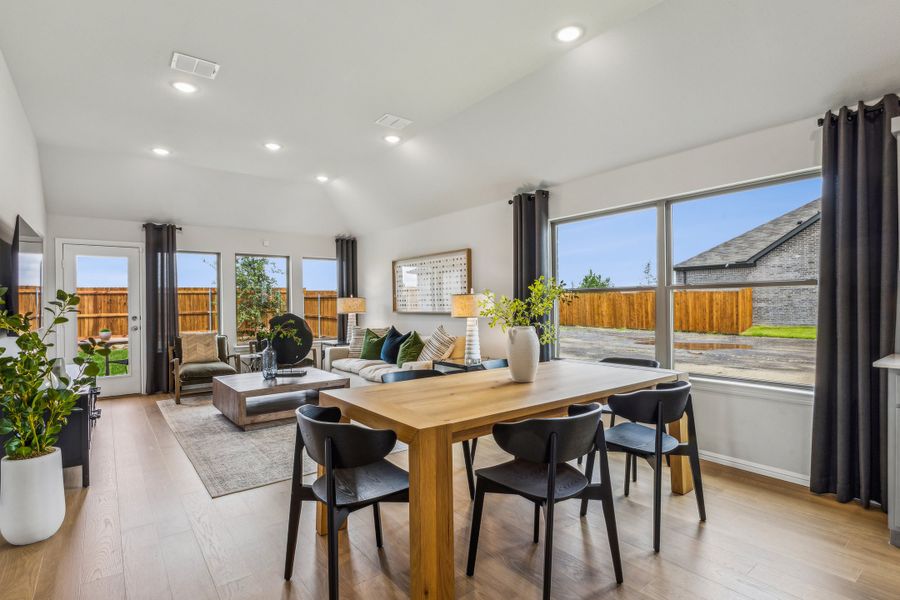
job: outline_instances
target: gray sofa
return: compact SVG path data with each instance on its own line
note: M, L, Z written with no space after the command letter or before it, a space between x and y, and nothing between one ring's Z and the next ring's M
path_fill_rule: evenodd
M335 347L326 347L322 361L322 369L326 371L349 377L351 387L380 384L382 374L413 369L430 369L434 367L432 361L418 361L405 363L402 367L379 360L371 360L349 357L349 346L339 346ZM465 343L465 336L458 336L448 358L463 358ZM423 337L422 341L427 342L428 337Z

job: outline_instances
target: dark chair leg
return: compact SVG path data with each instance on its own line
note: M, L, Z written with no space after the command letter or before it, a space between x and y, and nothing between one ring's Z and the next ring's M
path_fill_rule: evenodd
M655 457L654 482L653 517L653 537L654 551L658 553L660 549L660 531L661 509L662 466L662 455L658 452Z
M637 459L637 455L631 455L632 461L632 480L633 482L637 482L637 471L638 471L637 467L638 463Z
M467 481L470 498L474 500L475 494L475 484L473 468L473 461L472 457L473 453L468 440L464 440L462 444L465 465L466 469Z
M552 579L553 537L554 511L554 503L551 501L547 503L545 515L545 539L543 585L543 600L550 600L550 595Z
M292 481L292 488L289 512L289 517L284 577L285 580L290 580L292 576L294 559L296 548L302 502L300 494L302 486L302 446L299 442L300 434L298 426L297 431L297 442L295 442L295 448Z
M485 494L482 481L476 485L475 502L470 534L470 541L467 566L466 572L467 576L473 576L474 574L476 556Z
M534 506L534 515L533 538L533 543L537 544L539 540L540 518L540 514L541 504L535 501Z
M471 454L470 454L473 465L474 465L475 456L478 442L478 438L475 438L471 440Z
M338 587L339 577L338 568L339 562L338 531L335 525L335 509L330 506L326 507L327 513L327 529L328 576L329 600L339 600L339 591Z
M577 465L580 466L583 464L583 456L579 456L577 459Z
M706 521L706 515L701 476L699 455L697 445L692 445L689 449L690 453L689 457L692 473L698 510L701 521Z
M600 453L600 461L599 468L601 480L601 485L603 486L601 503L608 535L608 539L617 583L621 584L623 581L623 576L614 505L612 494L612 487L610 479L608 463L608 456L604 453Z
M591 484L593 476L595 456L595 452L593 451L589 453L585 473L589 485ZM587 497L584 497L581 502L580 516L583 517L587 515L588 501Z
M616 416L613 412L610 416L610 425L609 427L611 428L615 426Z
M625 470L624 487L624 494L626 497L629 495L631 478L632 460L631 461L632 456L629 454L625 454L626 462Z
M383 546L382 530L380 514L380 507L378 503L374 503L373 506L374 519L374 523L376 539L376 544L377 548L382 548Z

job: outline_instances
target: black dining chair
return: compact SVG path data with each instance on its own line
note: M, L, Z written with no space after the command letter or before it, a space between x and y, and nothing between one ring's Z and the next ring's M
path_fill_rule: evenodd
M395 446L397 438L393 431L372 429L341 422L341 412L339 408L309 405L297 408L297 431L295 447L284 578L288 581L292 576L302 501L324 502L327 516L328 586L330 600L338 600L338 531L350 513L369 506L373 506L376 541L378 549L383 547L379 502L409 502L409 482L407 472L384 459ZM304 446L311 459L325 468L325 474L317 478L312 485L303 485L303 452Z
M393 383L445 375L445 373L435 370L417 369L415 370L407 370L388 373L381 375L382 383ZM475 446L477 445L477 437L470 443L469 439L462 442L463 457L466 469L468 487L470 498L474 500L475 494L475 488L473 466Z
M471 440L471 446L470 451L467 450L468 442L464 442L464 457L467 461L467 481L469 488L470 498L474 499L475 495L475 482L473 473L473 469L478 439L477 437ZM480 365L482 370L491 370L495 369L508 368L508 359L490 359L483 361Z
M599 360L600 363L617 364L621 365L654 368L660 368L660 362L652 359L625 357L606 357ZM637 457L633 455L626 455L626 470L631 472L632 481L637 481ZM615 426L616 420L616 416L608 403L602 406L604 414L610 415L610 427ZM579 458L578 464L581 465L581 459Z
M497 424L493 428L493 436L498 446L515 457L511 461L477 471L476 497L471 528L467 568L467 575L473 577L485 495L489 493L518 495L534 503L534 543L538 543L541 507L545 512L545 539L543 589L543 599L549 599L551 589L554 511L555 504L570 499L582 499L582 517L586 514L587 500L600 500L602 505L615 574L618 584L623 581L617 531L600 405L594 404L570 406L567 417L529 420L516 423ZM566 461L588 454L588 475L583 474ZM599 455L600 483L591 483L595 455Z
M614 413L632 422L617 425L606 432L606 446L611 451L620 451L646 459L654 471L653 528L653 544L655 553L660 550L661 489L662 485L662 456L687 456L690 462L700 520L706 521L696 430L691 394L691 383L684 381L657 384L656 389L639 391L611 396L608 400ZM666 425L680 420L686 413L687 419L688 442L681 442L666 432ZM628 462L626 463L625 496L629 494ZM654 424L654 429L643 424Z

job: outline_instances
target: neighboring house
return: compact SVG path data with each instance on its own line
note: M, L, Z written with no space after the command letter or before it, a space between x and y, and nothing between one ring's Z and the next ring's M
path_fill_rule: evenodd
M745 282L818 279L821 199L817 199L718 245L674 266L677 283L740 283ZM817 312L817 291L814 286L782 288L753 288L753 323L772 325L815 325Z

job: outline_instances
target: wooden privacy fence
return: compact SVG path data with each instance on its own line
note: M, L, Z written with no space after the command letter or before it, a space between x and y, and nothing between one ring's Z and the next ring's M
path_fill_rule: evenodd
M328 338L337 336L337 314L336 309L337 291L308 290L304 289L304 315L315 336Z
M78 318L78 335L80 339L98 336L100 328L109 328L115 337L127 337L128 325L127 288L78 288L77 292L81 299ZM218 289L205 287L185 287L178 289L179 332L217 331L219 327ZM317 337L335 337L337 332L336 291L304 290L303 308L309 325ZM31 311L38 315L39 290L35 287L23 287L19 291L19 305L22 312ZM279 288L283 305L287 307L287 289ZM241 331L245 338L254 333Z
M633 292L599 291L578 291L576 297L567 303L560 303L559 314L561 325L621 329L651 330L655 328L655 290ZM752 288L742 288L737 290L711 291L702 290L674 291L674 330L685 332L739 334L752 326Z

